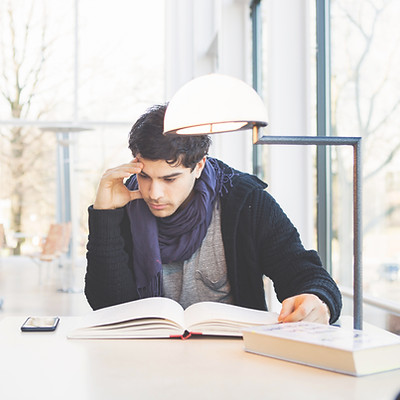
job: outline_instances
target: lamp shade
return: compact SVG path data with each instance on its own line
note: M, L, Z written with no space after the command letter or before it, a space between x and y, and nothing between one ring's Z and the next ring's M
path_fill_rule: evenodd
M220 74L210 74L193 79L179 89L169 102L164 119L164 134L179 134L196 135L217 133L248 129L267 125L266 110L264 103L255 90L244 82L236 78Z

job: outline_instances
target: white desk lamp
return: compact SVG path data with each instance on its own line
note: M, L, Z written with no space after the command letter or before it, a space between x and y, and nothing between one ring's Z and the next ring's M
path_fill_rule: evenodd
M164 134L196 135L203 134L210 134L249 129L258 131L258 127L267 126L267 117L265 105L255 90L241 80L229 76L218 74L210 74L192 80L178 90L171 100L167 108L164 121Z

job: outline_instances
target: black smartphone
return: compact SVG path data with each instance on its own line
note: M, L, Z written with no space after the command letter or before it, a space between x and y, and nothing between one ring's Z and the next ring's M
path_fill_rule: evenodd
M60 319L59 317L28 317L21 327L21 331L26 332L46 332L53 331L56 329Z

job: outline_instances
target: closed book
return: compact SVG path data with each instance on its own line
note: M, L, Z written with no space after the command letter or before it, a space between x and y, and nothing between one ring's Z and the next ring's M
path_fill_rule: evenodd
M400 337L383 330L374 330L368 331L344 328L335 326L306 322L296 322L294 323L285 323L268 326L262 326L244 329L243 335L245 350L249 352L333 371L356 376L361 376L400 368Z

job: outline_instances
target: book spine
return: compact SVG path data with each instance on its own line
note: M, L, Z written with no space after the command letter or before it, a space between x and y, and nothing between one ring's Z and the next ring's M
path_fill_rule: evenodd
M199 332L191 332L185 331L184 334L180 335L170 335L170 338L176 338L180 339L185 340L189 339L191 336L200 336L203 334Z

